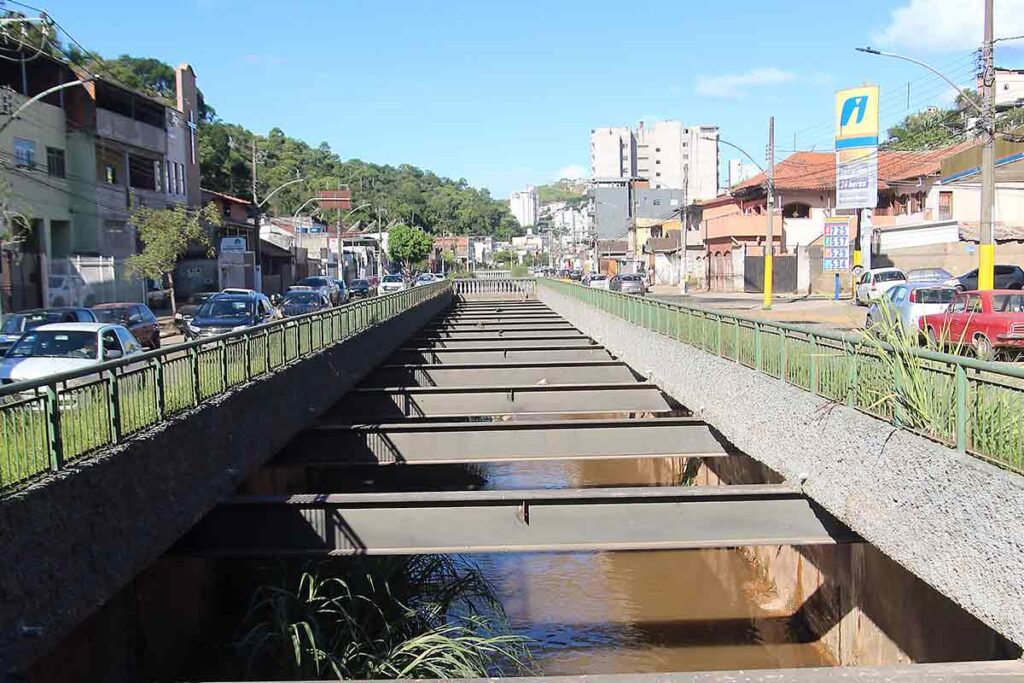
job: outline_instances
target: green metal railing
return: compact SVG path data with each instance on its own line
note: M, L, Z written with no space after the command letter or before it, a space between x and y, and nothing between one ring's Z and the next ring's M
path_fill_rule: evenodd
M538 279L538 287L550 289L645 328L761 372L831 400L845 404L903 428L909 429L1012 471L1024 473L1024 367L989 362L917 348L900 348L857 334L842 334L763 320L687 305L596 289L552 279Z
M340 307L272 322L246 330L194 341L37 380L11 384L0 388L0 490L22 485L45 473L56 472L102 448L116 444L149 427L246 382L283 369L449 291L451 283L446 281L391 294L356 301Z

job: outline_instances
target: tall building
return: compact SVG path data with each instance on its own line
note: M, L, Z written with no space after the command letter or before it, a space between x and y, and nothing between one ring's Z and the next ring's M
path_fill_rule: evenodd
M628 178L636 175L636 139L632 131L627 127L594 128L591 132L591 166L593 178Z
M594 179L601 179L637 177L649 180L653 189L686 189L689 200L712 198L718 195L718 127L705 125L686 127L677 120L666 120L647 125L640 121L635 132L627 128L599 128L591 132L591 164Z
M509 202L511 212L521 226L526 227L535 225L538 217L538 202L536 189L532 186L527 186L525 190L511 193Z

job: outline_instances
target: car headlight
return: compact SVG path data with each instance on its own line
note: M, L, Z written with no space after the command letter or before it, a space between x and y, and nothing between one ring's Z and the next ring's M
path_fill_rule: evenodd
M174 316L174 319L177 320L183 320L183 316L182 313L178 312L176 312Z

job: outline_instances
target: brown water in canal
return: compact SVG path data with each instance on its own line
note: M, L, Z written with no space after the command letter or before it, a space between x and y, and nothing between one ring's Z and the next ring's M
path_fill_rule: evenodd
M500 554L473 557L497 589L514 631L535 639L534 652L541 674L616 673L811 666L834 664L824 651L788 625L788 611L775 602L770 588L738 550L637 551L633 552ZM679 482L684 470L682 461L666 459L513 463L488 466L488 489L671 485Z

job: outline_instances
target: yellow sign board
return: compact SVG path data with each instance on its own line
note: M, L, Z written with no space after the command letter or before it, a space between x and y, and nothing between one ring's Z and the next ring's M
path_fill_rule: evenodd
M836 150L859 147L872 147L878 145L879 127L879 86L862 86L837 92L835 102Z

